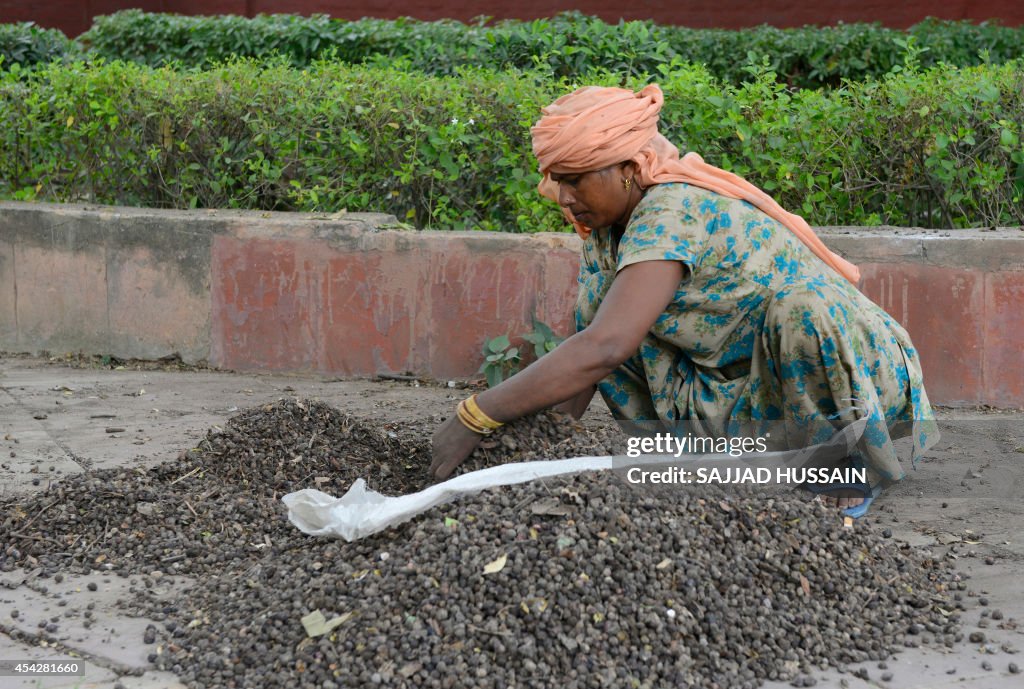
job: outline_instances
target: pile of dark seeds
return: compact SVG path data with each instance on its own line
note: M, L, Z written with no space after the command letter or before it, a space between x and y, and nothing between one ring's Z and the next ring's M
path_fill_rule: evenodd
M0 572L19 566L43 564L45 569L68 565L78 569L102 567L126 573L178 564L182 572L200 572L236 561L265 558L267 546L289 547L310 542L287 521L281 495L310 486L341 496L359 476L365 478L374 489L393 496L420 490L429 483L430 439L425 433L402 434L353 417L318 401L284 400L240 412L222 428L212 428L196 448L181 453L177 459L148 470L124 469L98 471L71 477L26 500L8 501L0 531L5 550L0 555ZM460 473L500 462L550 457L583 454L605 453L588 435L574 435L579 428L568 416L547 412L496 433L460 467ZM502 438L515 438L520 449L502 452ZM605 434L593 434L594 438L607 442Z
M364 478L371 488L388 495L400 495L418 491L430 484L430 436L396 426L378 427L318 401L285 400L238 413L224 429L213 429L195 451L183 454L162 476L198 468L221 481L245 487L249 491L275 498L314 482L325 491L342 495L356 478ZM621 452L622 438L612 430L582 434L582 426L566 415L549 410L504 427L487 437L458 470L458 474L507 462Z
M193 575L198 582L179 605L156 603L141 586L134 607L160 621L153 660L194 687L644 687L754 687L766 679L803 680L817 668L884 658L925 635L950 645L959 640L958 616L946 590L966 588L936 563L860 524L845 529L833 511L797 498L707 489L638 490L603 472L501 488L438 508L396 529L353 543L306 537L288 523L279 499L285 492L313 486L339 495L360 475L385 492L399 493L423 487L430 443L425 433L403 434L400 427L379 428L317 402L289 400L244 411L176 460L147 471L96 472L71 478L29 498L5 501L0 568L41 567L43 577L95 568L130 575ZM538 457L610 454L620 441L612 434L584 432L567 418L547 413L491 436L465 468ZM326 634L309 638L300 620L316 610L341 623Z

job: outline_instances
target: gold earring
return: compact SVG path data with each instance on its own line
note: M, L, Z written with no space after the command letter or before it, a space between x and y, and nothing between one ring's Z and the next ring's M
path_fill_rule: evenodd
M624 189L628 192L630 191L632 183L632 179L624 179L623 182Z

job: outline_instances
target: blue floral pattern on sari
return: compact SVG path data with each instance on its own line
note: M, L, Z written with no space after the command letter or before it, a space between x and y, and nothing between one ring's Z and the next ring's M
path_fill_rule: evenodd
M608 230L593 232L584 244L575 317L578 331L592 321L617 272L632 264L656 260L680 261L688 270L674 297L633 356L599 384L599 390L616 418L690 424L711 435L727 435L735 422L779 423L789 430L783 444L791 448L821 441L823 436L860 418L867 424L856 454L868 469L872 482L890 483L905 475L892 439L911 437L914 458L939 438L925 390L917 354L904 327L811 252L792 232L748 203L680 182L651 187L634 211L615 252Z

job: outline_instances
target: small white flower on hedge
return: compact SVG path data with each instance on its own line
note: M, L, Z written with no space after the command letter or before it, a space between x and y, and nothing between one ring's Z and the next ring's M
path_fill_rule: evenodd
M458 118L454 117L453 117L451 121L452 126L453 125L457 125L459 121Z

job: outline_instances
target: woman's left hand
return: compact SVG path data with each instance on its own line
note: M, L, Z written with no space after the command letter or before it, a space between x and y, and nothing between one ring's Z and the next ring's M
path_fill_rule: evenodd
M459 419L457 414L452 414L438 429L435 433L432 440L432 453L433 459L430 469L431 474L438 480L445 479L460 465L467 459L480 442L483 436L468 429Z

